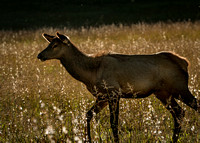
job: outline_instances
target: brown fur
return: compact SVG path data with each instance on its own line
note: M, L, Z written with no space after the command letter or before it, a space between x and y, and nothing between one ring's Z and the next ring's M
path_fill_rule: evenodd
M180 65L180 66L186 73L188 71L188 67L190 63L189 62L186 58L179 56L179 55L172 52L161 52L163 53L159 53L165 55L166 56L173 61L179 65Z

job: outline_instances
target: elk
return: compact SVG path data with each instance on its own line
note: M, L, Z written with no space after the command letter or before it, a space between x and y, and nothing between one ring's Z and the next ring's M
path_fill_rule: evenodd
M166 108L171 114L174 120L174 127L172 139L172 142L177 142L181 128L181 123L183 119L185 111L179 106L175 99L180 100L190 107L197 111L199 114L200 110L199 101L192 95L188 88L188 66L189 62L184 58L172 52L162 52L150 55L131 55L113 54L109 53L96 56L87 55L82 52L72 43L68 37L57 32L56 36L52 36L44 33L43 36L50 44L36 57L42 61L53 59L58 59L72 77L85 84L90 93L96 97L96 102L86 114L87 122L87 141L92 143L90 132L90 122L94 113L97 114L105 107L109 104L110 116L110 123L112 130L115 143L119 142L118 129L119 103L120 98L145 98L152 94L161 101Z

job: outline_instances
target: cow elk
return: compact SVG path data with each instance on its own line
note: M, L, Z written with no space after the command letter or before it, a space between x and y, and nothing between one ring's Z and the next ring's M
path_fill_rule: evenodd
M53 59L58 59L72 77L85 84L90 93L96 97L96 102L86 114L87 122L87 141L92 143L90 132L90 122L94 113L97 114L105 107L109 104L110 116L110 122L115 143L119 142L118 129L119 103L120 98L145 98L152 94L159 99L171 114L174 120L174 126L172 142L177 142L181 128L181 123L184 116L184 111L177 103L175 99L181 100L184 103L198 112L200 112L200 108L199 103L196 98L192 95L188 88L188 61L184 58L177 55L171 52L162 52L150 55L133 55L111 54L111 53L93 56L85 54L78 49L69 39L67 36L57 33L56 36L51 36L47 34L43 34L43 36L49 43L46 49L39 53L38 58L42 61Z

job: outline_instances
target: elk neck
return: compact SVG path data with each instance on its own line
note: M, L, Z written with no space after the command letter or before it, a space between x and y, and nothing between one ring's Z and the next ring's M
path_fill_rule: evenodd
M75 46L71 43L67 45L69 46L65 48L65 52L61 58L60 59L60 60L62 64L69 73L71 76L87 85L89 85L94 84L96 76L96 72L98 65L99 67L100 62L97 61L94 57L90 57L82 52Z

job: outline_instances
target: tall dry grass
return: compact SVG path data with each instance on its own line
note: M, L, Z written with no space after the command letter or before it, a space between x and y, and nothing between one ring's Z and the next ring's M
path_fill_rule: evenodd
M36 57L39 52L46 47L48 43L42 38L41 34L45 32L49 34L55 34L56 31L68 35L75 44L85 53L94 53L102 51L112 51L125 54L150 54L162 51L173 51L182 56L186 57L190 62L189 75L190 73L189 88L195 97L200 100L200 29L200 23L182 22L166 24L164 23L148 24L142 23L129 26L120 25L120 26L111 25L98 27L92 27L88 29L83 28L77 29L62 29L44 28L33 31L20 31L16 32L10 31L0 31L0 133L0 142L85 142L86 122L85 114L95 101L94 97L86 90L85 86L71 77L65 70L58 61L54 60L44 62L40 62ZM143 99L120 100L120 106L119 129L120 135L120 142L169 142L172 136L173 120L170 114L153 95L147 98ZM182 133L179 140L181 142L199 142L200 138L200 116L194 111L180 102L179 103L186 111L186 115L182 124ZM112 142L112 133L110 128L108 107L99 114L95 116L92 122L92 137L95 142Z

